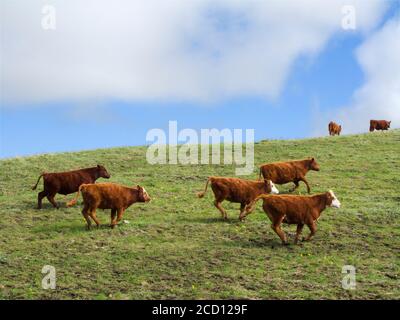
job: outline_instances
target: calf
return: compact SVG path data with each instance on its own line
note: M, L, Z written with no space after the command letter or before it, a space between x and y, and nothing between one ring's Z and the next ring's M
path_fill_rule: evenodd
M35 190L41 177L43 177L44 186L44 190L38 193L38 209L42 209L42 200L45 196L53 206L58 209L59 207L54 198L57 193L65 195L73 193L77 191L81 184L86 183L93 183L100 177L109 179L110 175L102 164L95 167L87 168L73 171L54 173L42 173L39 177L36 184L31 189Z
M339 135L340 135L342 127L336 123L332 121L331 121L328 126L329 134L330 136Z
M306 241L311 240L316 231L316 222L319 218L323 210L324 210L328 207L340 208L340 203L333 192L332 190L327 192L310 196L282 195L277 196L265 195L259 195L251 204L246 207L245 215L249 214L258 200L263 199L263 210L268 216L272 223L271 227L280 238L283 244L288 244L286 234L282 231L281 226L282 222L289 224L297 224L295 243L297 243L304 225L308 226L311 232L305 240Z
M133 204L137 202L148 202L152 199L150 197L144 188L138 185L135 187L129 187L111 183L100 183L96 184L83 184L80 186L75 198L68 203L68 207L76 204L80 192L82 195L84 207L83 208L82 213L87 223L87 229L89 230L91 226L91 217L99 228L100 223L96 216L96 208L105 209L111 209L111 228L114 228L116 224L120 221L125 210Z
M275 193L279 193L274 184L270 180L256 181L245 180L237 178L215 177L209 177L206 183L205 190L197 194L198 198L203 198L207 190L208 185L211 181L211 187L213 191L215 198L214 204L221 214L224 219L228 219L227 214L221 203L225 200L232 202L241 204L239 220L242 220L245 207L250 203L258 196L262 194Z
M370 126L369 131L372 132L375 130L387 130L390 128L391 122L392 121L380 120L370 120Z
M295 183L295 187L290 190L292 192L299 187L299 182L302 181L306 184L308 193L310 193L310 187L305 177L309 170L319 171L320 167L314 158L310 158L308 159L285 162L277 162L265 164L260 166L259 179L261 178L261 175L266 179L271 181L276 184L285 184L291 182Z

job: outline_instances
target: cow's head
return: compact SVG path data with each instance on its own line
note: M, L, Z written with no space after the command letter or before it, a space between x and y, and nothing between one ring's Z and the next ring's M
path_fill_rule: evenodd
M106 179L110 178L110 174L107 171L105 167L101 165L97 165L97 169L98 175L99 177L106 178Z
M138 201L141 202L149 202L151 199L149 195L145 189L146 188L140 187L142 186L137 185L138 193Z
M340 134L342 129L342 127L343 126L339 125L338 133Z
M311 158L309 164L309 168L310 170L319 171L320 169L320 167L318 163L316 162L315 158Z
M340 202L335 195L332 190L330 190L326 193L327 197L327 205L331 207L338 208L340 208L341 204Z
M266 186L266 189L267 193L275 194L279 194L279 190L276 187L274 183L270 180L265 179L264 181Z
M388 128L390 128L391 122L392 121L388 121Z

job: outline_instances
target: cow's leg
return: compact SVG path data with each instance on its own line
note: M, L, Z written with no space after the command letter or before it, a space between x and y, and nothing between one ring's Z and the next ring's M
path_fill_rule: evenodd
M299 182L300 181L297 180L293 181L295 185L294 187L289 190L289 192L294 192L299 186Z
M123 212L124 214L124 209L117 209L119 210L114 210L114 214L115 214L116 211L117 213L117 217L115 220L115 215L114 218L114 219L111 225L111 228L114 228L118 223L119 222L122 220Z
M274 231L280 238L282 240L282 244L286 245L288 244L286 236L282 229L281 230L280 224L272 224L271 227Z
M284 218L284 216L282 216L282 217L278 219L273 221L271 227L274 231L280 238L282 240L282 244L286 245L287 244L288 244L286 235L281 228L281 225Z
M295 244L297 244L303 228L304 226L304 224L298 224L297 227L295 239Z
M87 230L90 230L91 226L91 221L89 217L88 210L88 209L85 205L82 211L82 214L84 217L87 223L87 227L86 225Z
M97 217L96 214L96 209L94 209L90 211L89 214L89 215L93 220L96 224L97 228L99 228L100 224L100 222Z
M112 226L113 229L117 223L118 224L122 219L123 213L124 213L124 209L121 208L117 210L117 217L115 222Z
M221 201L215 200L214 203L215 207L221 212L222 217L226 220L228 219L226 211L224 209L221 204Z
M316 232L316 225L314 221L311 222L306 225L308 226L310 230L310 234L303 240L305 241L310 241L312 239Z
M111 212L111 222L110 226L113 228L116 224L116 219L117 211L116 209L112 209Z
M244 220L246 216L246 212L245 211L246 205L245 203L241 203L240 210L239 220L242 221Z
M42 191L38 193L38 202L37 209L41 209L42 207L42 199L47 196L47 192L46 191Z
M308 191L309 195L311 190L307 180L306 181L305 177L302 177L300 180L304 182L306 184L307 188L307 193Z
M48 200L53 206L54 207L58 209L59 209L59 207L57 203L54 198L56 194L54 193L50 194L48 194L47 197Z

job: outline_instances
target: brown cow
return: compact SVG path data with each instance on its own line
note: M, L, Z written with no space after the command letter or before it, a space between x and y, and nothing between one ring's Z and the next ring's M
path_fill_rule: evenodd
M375 130L388 130L390 127L391 121L383 120L370 120L370 126L369 131L372 132Z
M82 213L87 223L87 229L89 230L91 226L91 221L91 217L99 228L100 223L96 216L96 208L105 209L111 209L111 227L114 228L116 224L120 221L125 210L133 204L137 202L148 202L152 199L150 197L144 188L138 185L135 187L129 187L112 183L98 183L96 184L83 184L80 186L75 198L68 203L68 207L76 204L80 192L82 195L84 207L83 208Z
M331 136L337 135L339 136L341 132L342 128L341 125L339 125L336 123L332 121L331 121L328 126L329 134Z
M274 184L270 180L258 181L245 180L237 178L215 177L209 177L206 183L205 190L197 194L198 198L203 198L207 190L208 185L211 181L211 187L213 191L215 198L214 204L221 214L224 219L228 219L227 214L221 204L225 200L232 202L241 204L239 220L244 213L245 206L252 202L259 194L279 193Z
M263 199L263 210L268 216L272 223L271 227L280 238L283 244L288 244L286 234L282 231L281 226L282 222L289 224L297 224L295 243L299 242L298 241L304 225L308 226L310 230L310 233L304 241L311 240L316 231L316 222L319 218L323 210L324 210L328 207L340 208L340 202L332 191L311 196L283 195L261 195L256 198L253 203L247 206L245 212L246 215L252 211L255 204L258 200Z
M305 176L309 170L319 171L320 167L314 158L307 159L285 162L277 162L265 164L260 166L259 178L261 178L261 175L266 179L271 181L276 184L285 184L291 182L295 183L295 187L290 190L291 193L299 187L299 182L302 181L306 184L308 193L310 193L310 187L305 177Z
M42 200L45 196L53 206L58 209L59 207L54 198L57 193L65 195L76 192L81 184L86 183L93 183L100 177L109 179L110 175L102 164L95 167L88 168L72 171L53 173L42 173L39 177L36 184L31 189L35 190L41 177L43 177L44 186L44 190L38 193L38 209L42 209Z

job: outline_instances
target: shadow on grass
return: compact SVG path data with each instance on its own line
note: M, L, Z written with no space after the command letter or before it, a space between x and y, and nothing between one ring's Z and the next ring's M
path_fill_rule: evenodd
M30 210L34 210L41 211L38 209L37 208L37 201L33 200L33 201L26 200L22 200L21 202L20 200L21 205L20 208L23 209ZM54 208L52 204L47 201L43 200L41 210L48 210L49 209L56 210L58 209ZM68 202L62 201L56 201L60 208L61 209L69 209L66 204ZM71 207L71 209L79 207L79 205L75 205L74 207Z
M291 251L297 249L295 248L303 247L303 243L295 244L291 240L287 245L283 245L281 241L278 239L274 239L238 239L224 244L230 247L251 248L267 248L274 249L287 250Z
M220 216L216 216L218 217L197 217L187 218L181 219L187 222L200 223L212 224L219 223L232 224L236 224L241 223L237 216L236 218L232 217L230 219L229 215L227 220L224 219Z
M98 228L95 224L92 224L91 228L89 231L86 227L86 223L81 222L83 223L81 224L75 224L71 223L70 225L51 225L41 226L34 228L33 232L36 233L54 233L71 234L82 233L84 234L98 231L103 230L112 230L109 224L103 223L105 224L101 224ZM122 226L122 224L116 226L114 230L116 230Z
M235 246L242 247L246 248L245 247L249 248L254 247L268 247L272 249L277 249L286 250L293 251L291 250L301 249L309 243L311 242L308 242L300 241L296 244L295 245L294 240L292 237L288 236L288 243L286 244L282 244L281 240L279 238L259 239L249 239L246 241L238 241L238 244Z

